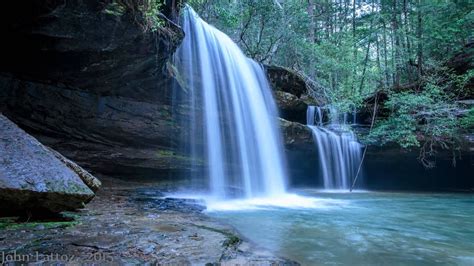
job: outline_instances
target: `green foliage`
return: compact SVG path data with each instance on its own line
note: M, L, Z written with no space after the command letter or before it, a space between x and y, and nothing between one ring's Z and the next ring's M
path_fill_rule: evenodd
M379 121L368 137L369 142L385 144L390 142L397 143L403 148L420 147L420 160L427 167L434 167L434 161L430 159L437 154L437 150L442 149L459 150L460 136L464 132L462 128L469 128L472 118L471 111L466 117L460 117L458 113L461 108L458 104L454 102L451 95L446 92L448 85L440 86L437 79L439 76L435 75L428 78L427 82L423 91L419 92L410 92L392 93L389 97L390 100L385 103L385 107L392 110L388 119ZM451 80L456 80L457 75L452 74Z
M416 126L416 120L407 114L403 116L391 117L388 119L380 122L371 132L368 139L368 143L380 143L383 145L388 143L395 142L399 144L404 148L415 147L419 147L420 143L417 139L415 132Z
M161 16L161 10L164 4L165 4L165 0L143 0L133 1L113 0L108 1L103 10L104 13L111 15L117 16L121 16L128 12L139 18L135 21L139 21L140 25L144 28L145 31L152 30L150 31L155 31L159 29L164 26L164 22Z
M471 108L468 113L467 113L465 117L461 118L460 123L461 127L466 130L473 130L474 128L474 108Z
M234 247L240 244L241 243L241 239L237 236L235 235L231 235L224 241L223 246L228 248L230 247Z
M189 0L190 4L209 22L225 32L240 46L247 55L262 63L279 65L293 70L316 82L318 91L311 91L310 95L324 98L329 103L347 111L364 105L364 100L381 90L390 96L384 107L391 111L389 117L377 121L367 141L381 143L397 143L404 148L420 148L420 161L429 167L433 166L430 158L440 148L457 150L459 137L472 124L472 113L463 118L457 114L460 108L456 101L473 96L465 87L474 77L473 69L464 74L456 74L446 67L450 58L462 49L472 35L474 23L474 2L463 0L436 0L432 1L416 0L358 0L354 1L246 0L237 1L219 0Z
M147 0L143 2L145 3L140 7L143 13L148 24L148 29L152 31L155 31L160 28L164 26L164 22L160 15L161 13L160 11L165 2L165 0Z

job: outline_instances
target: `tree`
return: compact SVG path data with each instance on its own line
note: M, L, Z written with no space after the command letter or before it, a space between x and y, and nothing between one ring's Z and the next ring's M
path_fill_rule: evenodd
M361 106L365 98L382 90L391 98L387 104L393 110L388 117L383 117L376 121L372 137L380 142L393 141L406 148L418 146L426 156L419 157L429 167L431 147L456 147L455 135L464 132L457 117L449 116L449 111L458 107L456 102L461 94L452 93L453 87L462 88L457 81L470 79L470 74L459 75L446 68L446 61L468 42L474 22L474 2L466 0L423 1L419 0L245 0L238 1L219 0L190 0L191 4L210 22L231 36L249 56L262 63L280 65L297 71L318 82L324 90L328 102L344 109L352 105Z

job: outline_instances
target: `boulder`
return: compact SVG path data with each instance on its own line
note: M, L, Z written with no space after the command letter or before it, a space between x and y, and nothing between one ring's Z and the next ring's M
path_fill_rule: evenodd
M276 90L282 91L293 94L299 98L304 94L308 94L308 88L306 83L303 77L297 73L293 71L283 67L277 66L264 66L268 77L273 89Z
M4 214L14 211L42 211L59 212L65 210L72 210L81 208L94 197L94 192L82 181L80 176L72 169L58 159L56 155L31 136L26 133L1 114L0 117L0 213ZM87 175L84 170L83 175Z
M284 119L301 123L306 123L306 114L308 106L306 103L296 96L292 94L282 91L275 91L275 97L276 101L279 108L279 116Z
M285 146L290 153L293 150L314 150L314 147L312 135L312 131L306 126L300 123L288 121L279 117L279 123L282 130L283 137Z
M53 153L57 159L58 159L77 174L81 179L93 192L97 192L100 188L102 184L99 179L98 179L78 165L72 161L68 159L56 151L50 148L49 147L49 151Z
M315 143L314 143L311 129L305 125L295 122L288 121L284 119L279 119L280 125L284 139L285 149L285 154L287 161L287 169L290 177L292 177L289 181L292 186L309 185L313 185L317 180L316 176L318 175L318 154Z
M280 117L286 120L306 124L306 112L308 105L314 105L319 106L324 105L326 101L324 95L322 86L302 75L292 70L282 67L269 65L271 66L265 66L266 73L274 93L278 108L279 108Z

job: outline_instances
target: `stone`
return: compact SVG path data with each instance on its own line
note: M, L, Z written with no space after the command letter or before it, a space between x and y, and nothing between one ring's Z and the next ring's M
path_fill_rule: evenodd
M4 214L12 212L29 211L42 211L57 212L81 208L94 197L94 193L87 187L76 173L57 158L53 153L34 138L27 134L4 116L0 114L0 213Z
M168 67L168 60L185 35L180 27L162 15L163 25L153 31L146 28L146 18L132 12L115 13L110 11L110 1L28 1L21 3L8 2L0 12L0 31L5 39L0 44L0 111L22 128L42 142L88 170L107 175L164 175L189 165L187 158L178 152L181 139L186 139L172 110L174 82L173 74ZM175 16L181 1L167 1L163 9L164 15Z
M283 67L276 66L270 65L272 66L265 66L266 72L273 89L282 91L293 94L299 98L304 94L308 94L308 88L306 83L303 77L295 72Z
M296 150L314 150L314 146L312 136L312 131L306 126L300 123L288 121L284 119L280 118L279 121L280 126L282 129L283 136L285 143L285 145L289 151Z
M101 184L100 180L95 177L91 174L75 163L54 150L53 149L49 149L59 160L76 173L81 179L93 192L97 192L100 188L102 184Z
M174 99L175 90L186 91L175 84L175 79L179 80L169 60L184 36L182 29L170 20L175 19L181 1L166 1L163 11L163 24L154 31L144 28L145 18L131 12L110 12L110 1L85 0L81 1L38 1L28 0L21 3L7 1L0 11L0 31L4 41L0 42L0 112L37 139L87 170L104 175L126 177L175 177L194 166L201 167L207 163L203 159L193 162L182 152L190 133L180 122L192 111L184 99ZM267 72L271 82L281 100L279 104L281 116L288 121L304 123L308 99L305 78L291 70L268 65ZM293 143L291 138L285 143Z
M295 95L282 91L275 91L275 97L279 110L279 116L284 119L301 123L306 123L306 114L308 105Z

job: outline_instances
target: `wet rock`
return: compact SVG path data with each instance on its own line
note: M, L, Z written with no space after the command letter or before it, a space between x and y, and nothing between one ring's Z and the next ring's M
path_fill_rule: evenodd
M360 181L364 188L371 190L382 190L431 191L469 191L474 187L474 180L472 177L472 168L474 165L474 153L473 144L466 143L461 145L462 149L454 153L450 150L438 148L434 156L428 158L437 164L433 169L426 169L419 160L420 152L417 148L409 150L400 148L398 145L392 143L383 146L373 145L368 147L363 167L363 175ZM383 178L379 177L381 172L384 173ZM391 171L386 171L386 169L394 169Z
M185 208L175 208L161 211L159 216L150 217L156 213L156 209L150 209L143 207L149 202L130 200L123 202L113 198L115 194L120 194L127 198L161 195L161 184L123 182L116 179L103 178L103 187L87 208L76 213L76 224L70 227L51 228L47 226L42 230L38 230L34 227L21 227L21 231L14 227L10 227L0 230L0 252L8 253L16 249L18 254L57 254L73 256L79 261L97 265L121 265L126 264L149 265L204 265L208 263L215 265L234 265L238 262L242 265L286 265L288 261L258 249L253 245L240 238L237 233L231 228L215 221L200 212L191 212ZM154 228L167 225L171 226L173 230L159 231ZM66 264L56 261L50 261L51 264ZM228 242L234 237L239 238L241 242L235 240ZM230 246L222 245L227 242Z
M95 177L86 171L81 167L78 165L52 149L49 149L56 157L68 167L76 173L81 179L93 192L97 192L100 188L102 184L101 184L100 180Z
M87 187L76 173L63 163L47 148L40 143L35 139L27 134L4 116L0 115L0 210L2 214L11 212L28 211L39 211L44 210L52 212L57 212L82 208L84 204L89 202L94 197L94 193Z
M306 123L306 113L308 106L306 103L296 96L292 94L282 91L276 91L275 94L276 101L279 108L279 116L284 119L287 120L302 123Z
M304 94L307 94L308 90L307 84L302 76L290 70L283 67L275 66L265 66L265 69L270 82L274 90L286 92L294 95L299 98Z
M292 150L313 150L314 148L312 136L312 131L306 126L300 123L288 121L280 118L279 120L282 131L286 149L291 151Z
M144 203L143 207L147 209L152 209L166 211L172 210L173 211L190 212L199 213L206 209L203 202L197 200L191 199L167 198L145 197L141 196L139 197L135 197L133 200L141 202L145 202Z
M112 248L121 244L126 239L122 236L109 236L97 235L99 236L87 237L73 241L71 244L78 247L86 247L96 249L108 249Z
M0 32L5 40L0 43L0 111L36 138L87 169L111 175L130 174L162 174L187 167L186 157L175 153L182 133L171 112L173 88L173 76L168 70L166 62L184 37L181 29L164 16L162 25L154 31L147 28L147 22L143 15L128 10L114 13L112 1L38 1L28 0L21 3L7 2L0 11ZM163 7L163 12L171 16L176 14L179 1L168 1ZM166 151L165 157L160 151Z

